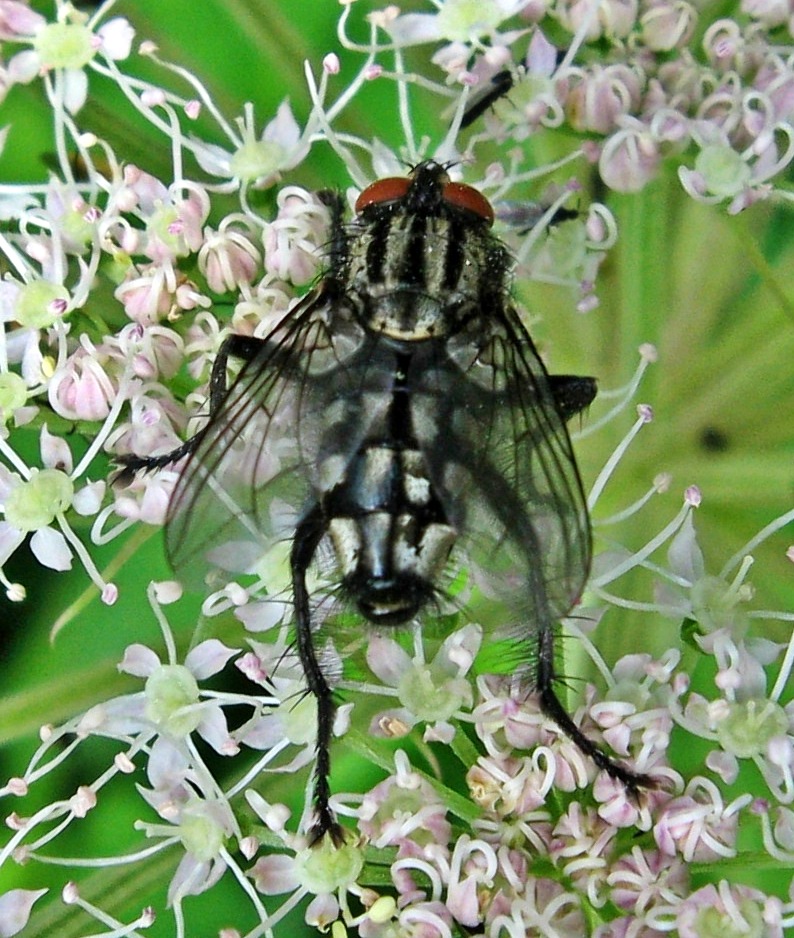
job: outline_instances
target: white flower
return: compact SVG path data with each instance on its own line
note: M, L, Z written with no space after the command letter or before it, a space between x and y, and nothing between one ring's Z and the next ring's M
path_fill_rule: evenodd
M266 188L278 181L282 172L298 165L308 153L310 144L306 134L302 135L288 102L284 101L279 107L275 118L267 124L260 136L256 136L252 105L246 104L244 117L237 120L241 136L236 142L236 149L229 151L219 146L192 139L197 159L203 170L215 176L233 180L242 187Z
M57 94L62 104L70 114L77 113L85 102L87 96L88 82L85 70L97 54L111 60L121 60L128 57L135 32L125 18L115 18L96 29L97 18L87 18L70 5L64 5L59 8L59 21L50 23L40 17L30 18L28 24L31 47L16 54L9 63L9 76L13 82L28 83L44 72L56 71L60 77Z

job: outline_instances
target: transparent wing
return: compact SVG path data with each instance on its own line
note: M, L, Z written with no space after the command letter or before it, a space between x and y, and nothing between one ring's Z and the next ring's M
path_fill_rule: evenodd
M166 541L169 558L178 576L191 586L201 586L208 569L220 569L231 573L252 572L269 550L292 537L298 518L308 508L321 484L321 474L342 473L367 430L366 420L351 421L349 411L360 397L361 377L356 362L361 360L363 334L350 317L340 316L321 286L282 320L263 342L260 351L246 362L204 430L175 487L168 513ZM328 438L334 440L334 453L324 453ZM331 409L326 402L337 401Z
M412 381L414 426L435 487L483 593L506 603L523 635L528 627L545 627L569 612L582 590L589 569L591 549L590 527L585 498L565 423L554 400L548 374L515 311L508 307L473 321L468 329L427 352L431 359L418 364Z

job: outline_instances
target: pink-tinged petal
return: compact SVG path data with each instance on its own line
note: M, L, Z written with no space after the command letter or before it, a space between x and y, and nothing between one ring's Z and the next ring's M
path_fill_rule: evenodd
M102 40L102 49L109 58L116 60L126 59L130 53L135 31L127 20L121 16L110 20L103 24L97 31Z
M218 145L206 143L200 141L201 145L196 148L195 155L197 161L202 170L212 175L222 177L228 177L230 174L230 153Z
M119 671L143 678L150 676L156 668L160 666L160 661L157 655L146 646L139 643L135 643L126 647L122 661L117 666Z
M242 656L235 662L235 666L250 680L255 683L264 684L268 677L268 673L261 660L257 655L252 652L248 652Z
M548 77L552 75L556 68L557 49L546 38L540 29L536 29L530 42L526 61L529 72L535 75Z
M452 676L467 672L471 667L480 648L483 632L481 626L475 623L470 623L446 638L433 661L433 671Z
M339 915L340 908L338 902L334 896L326 893L314 897L307 907L304 918L307 924L323 933L335 922Z
M239 746L230 735L225 716L219 704L202 707L202 719L197 728L199 735L217 752L222 755L231 756L236 755L239 751Z
M72 472L73 466L72 455L68 445L63 438L52 435L44 425L41 432L40 441L40 449L43 465L47 468L58 469L68 474Z
M25 336L25 343L23 349L21 360L21 373L26 382L30 386L35 386L40 380L44 358L40 347L37 335L37 330L29 330Z
M265 714L251 720L235 731L235 738L249 747L259 750L268 750L280 743L286 743L282 721L278 716L271 714Z
M208 890L218 882L226 869L225 861L218 859L208 862L198 860L190 854L186 854L182 859L169 885L168 896L168 906L171 907L175 899L187 895L198 895Z
M57 571L64 571L72 568L72 551L61 532L49 527L45 527L36 531L31 537L30 544L31 551L39 562L44 566Z
M81 109L86 100L88 87L88 81L86 73L81 69L64 69L64 104L67 110L70 114L74 114Z
M629 754L629 746L631 739L631 731L629 727L625 722L605 730L603 733L604 739L609 745L615 753L625 756Z
M79 735L88 735L92 734L114 736L127 736L136 735L149 728L144 724L145 704L146 700L144 692L120 696L90 708L79 721L77 731Z
M57 413L70 419L100 420L107 416L115 393L113 386L99 362L81 353L77 353L65 363L64 367L58 370L52 380L48 392L50 402Z
M102 502L107 486L103 480L85 485L79 492L75 494L72 502L72 506L79 515L86 517L94 516L101 508Z
M713 750L706 758L706 765L710 770L714 772L724 781L726 785L731 785L735 782L739 772L739 762L735 755L721 750Z
M261 602L252 602L235 610L234 615L244 626L248 631L255 632L267 631L282 622L288 611L288 604L275 600L266 600Z
M427 726L423 735L423 742L441 742L447 745L451 743L455 736L456 730L452 724L445 722L439 722L431 726Z
M289 762L272 769L270 771L277 771L282 773L291 774L297 772L307 765L313 762L314 758L314 752L313 747L306 745L298 751L297 755Z
M296 875L294 858L284 855L272 855L265 857L261 857L248 873L253 880L258 891L266 895L277 895L293 891L298 888L299 883Z
M462 925L473 928L478 925L481 919L477 894L478 883L475 877L470 876L449 886L446 906L457 921Z
M396 44L401 45L409 45L435 41L441 38L436 14L407 14L398 17L390 22L384 24L385 29Z
M40 72L41 62L39 54L32 50L25 50L18 53L11 58L8 64L8 76L11 83L16 84L27 84L34 80Z
M0 521L0 565L3 565L24 540L24 535L16 528L4 521Z
M598 809L598 815L609 824L615 827L629 827L636 823L638 816L638 807L632 803L624 785L619 781L610 777L604 773L600 773L593 786L593 793L597 800L601 802Z
M661 820L654 825L653 832L657 846L662 853L668 856L675 856L676 852L676 839L680 832L680 826L675 817L671 815L664 815Z
M14 322L16 305L20 289L19 285L10 281L2 281L0 284L0 321L5 322ZM2 143L4 148L10 127L7 126L2 129ZM7 220L4 213L3 220Z
M693 521L691 514L686 519L670 544L667 554L668 563L671 571L693 584L702 579L705 573L705 563L702 552L698 545Z
M387 686L396 687L404 673L411 667L411 657L393 640L376 635L371 637L368 644L366 656L368 666L375 675Z
M286 150L290 150L297 145L300 139L300 128L292 112L288 101L284 101L279 107L276 116L265 128L262 136L263 140L280 143Z
M610 188L620 192L636 192L643 188L656 174L661 158L659 147L652 134L637 122L630 126L619 130L607 139L602 148L598 163L601 177Z
M162 525L165 520L168 505L170 501L170 494L162 484L153 479L151 483L146 486L140 505L139 519L145 523L155 525Z
M147 775L152 785L159 791L167 793L181 786L190 768L189 762L181 751L164 737L158 737L153 744L147 764Z
M200 643L186 655L184 664L199 681L220 672L232 657L239 653L241 649L228 647L215 638Z
M339 705L334 716L333 729L333 733L335 737L339 737L348 732L351 722L351 716L354 705L353 703Z
M640 682L648 675L648 667L654 664L652 657L648 654L642 653L624 655L614 666L613 673L615 679L619 684L625 681Z
M42 896L47 893L47 889L34 890L14 889L0 895L0 938L10 938L20 932L27 925L33 904Z
M152 214L159 203L165 203L170 201L167 187L158 179L133 164L128 164L123 171L124 183L134 196L142 212L147 215ZM130 204L128 211L134 206Z
M13 40L22 37L30 37L39 32L48 23L44 17L30 9L27 4L13 0L4 0L0 5L0 40Z

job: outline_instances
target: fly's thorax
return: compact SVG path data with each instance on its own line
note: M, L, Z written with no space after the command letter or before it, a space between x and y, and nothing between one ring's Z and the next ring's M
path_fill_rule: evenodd
M507 252L489 233L487 225L479 220L461 217L460 213L448 215L422 215L396 211L390 214L354 228L350 238L345 278L347 298L355 304L359 321L368 329L402 341L416 341L434 337L440 338L453 333L469 311L481 305L484 295L492 290L503 291L509 268Z

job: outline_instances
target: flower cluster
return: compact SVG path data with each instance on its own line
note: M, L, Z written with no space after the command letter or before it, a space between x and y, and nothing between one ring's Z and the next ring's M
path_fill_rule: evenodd
M640 404L635 424L605 460L588 499L600 533L634 521L646 540L629 550L604 532L586 592L564 627L601 676L579 696L573 719L593 741L653 780L655 786L635 795L597 768L541 711L522 679L482 664L496 624L469 621L459 608L478 591L462 570L450 590L456 605L397 635L365 633L340 604L327 568L312 572L312 598L327 616L316 638L336 706L332 748L381 771L380 780L334 782L333 808L345 827L343 842L311 843L311 771L318 735L316 707L295 652L283 538L245 581L211 580L201 618L227 640L204 636L182 655L163 609L180 595L173 583L149 586L149 604L163 634L164 654L134 641L118 669L143 684L41 733L41 744L26 767L0 787L0 795L29 813L7 812L8 841L0 847L0 935L24 934L47 890L15 870L134 868L160 862L177 938L192 933L190 897L227 888L240 908L223 937L272 935L298 905L308 925L369 937L474 935L708 936L720 933L780 935L794 924L793 893L737 883L729 865L753 836L759 858L789 869L794 862L794 713L788 689L794 643L756 635L758 621L791 622L791 614L751 608L750 553L793 520L783 513L713 574L697 540L693 514L701 494L690 486L680 510L660 526L643 521L670 479L658 475L645 495L606 518L600 497L653 412ZM333 51L304 71L310 110L302 126L285 99L261 128L252 105L229 121L194 74L168 62L121 17L110 19L111 0L90 17L60 0L50 21L19 0L0 0L0 101L29 85L49 106L56 166L45 182L0 183L0 580L14 603L27 592L4 571L23 544L49 570L68 571L77 559L107 605L118 601L118 586L99 568L93 552L138 525L162 526L181 465L113 480L115 457L170 454L196 431L212 394L211 368L227 336L265 337L322 274L333 210L327 197L292 184L292 173L323 147L335 153L351 184L347 204L370 181L432 156L487 193L522 280L561 288L567 306L581 313L596 309L602 265L620 232L606 205L577 205L582 184L566 176L580 160L596 166L608 189L639 193L666 163L677 167L684 194L735 213L762 199L792 199L780 181L794 154L792 17L784 3L745 2L732 19L709 20L709 9L679 0L434 0L423 13L369 9L367 41L352 40L357 3L342 4L339 43L362 60L351 75ZM81 111L100 80L167 141L171 172L155 176L145 158L83 129ZM630 653L608 667L592 642L591 630L623 608L648 623L667 618L681 627L682 644L661 655ZM62 856L57 845L104 810L113 829L113 788L123 788L136 814L117 856ZM392 85L405 146L398 152L345 131L347 112L377 83ZM155 907L99 909L69 880L61 898L114 935L138 935L155 921ZM408 90L449 106L434 139L416 139ZM589 432L619 425L656 350L643 345L636 375ZM96 745L101 768L76 784L69 768ZM273 498L274 529L290 531L300 507ZM422 75L405 70L412 46L433 48ZM535 166L538 142L557 133L554 158ZM619 594L632 576L648 585L642 601ZM516 201L528 181L545 180L536 202ZM188 93L138 77L159 69ZM291 807L280 779L305 779ZM0 139L11 150L19 128L11 125Z
M66 798L48 803L29 816L8 815L13 835L0 855L0 861L102 867L106 860L53 855L55 838L104 807L106 787L144 767L147 784L137 784L140 818L133 826L151 842L114 858L114 865L139 865L170 849L181 856L170 877L167 897L182 936L186 901L231 877L247 900L234 935L269 935L289 909L303 901L305 922L323 930L336 921L368 938L419 928L430 938L469 933L618 936L677 932L697 936L764 923L765 934L779 935L794 922L794 903L724 878L696 890L693 874L738 856L740 839L756 828L768 858L790 865L794 762L794 723L779 699L794 664L794 639L786 646L744 638L748 619L761 613L740 609L750 598L739 577L707 575L691 516L699 496L691 490L682 511L655 539L668 543L668 562L660 566L656 614L691 617L700 654L718 664L710 697L692 691L681 653L627 655L610 670L599 660L609 688L603 696L590 686L574 719L595 739L654 779L658 787L634 796L579 751L513 677L473 672L483 630L471 623L455 629L439 644L415 629L410 649L390 638L373 638L366 649L370 679L340 681L348 702L336 716L337 743L384 767L387 777L368 791L337 793L332 801L348 832L344 844L307 845L308 800L296 830L288 806L265 799L269 779L298 771L313 759L317 718L288 645L283 605L260 599L238 607L237 616L246 625L248 652L211 638L198 644L180 662L163 605L180 597L173 583L151 585L148 598L163 631L167 660L139 643L128 648L118 669L146 682L142 690L103 702L58 728L46 727L38 750L21 776L10 779L0 794L23 799L62 769L64 761L101 736L119 745L109 766ZM423 727L425 740L454 755L436 778L414 767L401 749L392 761L376 738L403 738ZM0 897L0 923L10 936L46 890L14 889ZM63 898L126 935L154 920L151 907L126 924L95 908L71 882ZM686 780L675 767L674 749L701 744L711 777L693 772ZM216 691L201 687L233 663L254 690ZM368 741L349 717L380 699L400 704L374 713ZM734 786L740 761L756 763L755 797ZM236 772L211 772L201 742L226 760L242 763ZM783 659L773 690L766 690L764 667ZM568 627L587 644L580 617ZM606 611L600 606L589 609L591 619Z
M432 60L446 75L447 84L475 87L485 104L500 87L511 88L502 100L494 100L486 136L520 142L545 129L565 126L587 136L579 152L596 162L604 184L620 192L637 192L655 177L665 159L680 159L680 181L690 195L702 202L729 202L729 211L736 213L761 198L792 196L774 185L794 157L794 136L792 132L794 73L791 62L792 15L785 3L744 3L737 18L708 19L710 12L684 0L526 2L447 0L433 13L402 14L393 6L370 18L389 38L382 46L404 48L433 41L441 44ZM545 34L561 30L571 38L568 49L556 49ZM523 62L516 59L516 48L525 33L531 36ZM515 14L523 20L524 29L515 29ZM500 29L506 20L512 28Z

